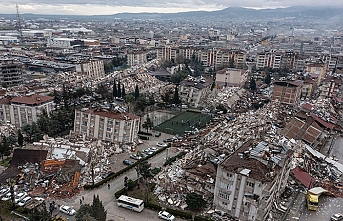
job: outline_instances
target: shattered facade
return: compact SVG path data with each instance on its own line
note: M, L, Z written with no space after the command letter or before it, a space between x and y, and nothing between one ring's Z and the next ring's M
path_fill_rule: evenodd
M267 219L275 201L280 195L287 184L287 180L289 175L291 163L291 151L286 143L280 143L276 145L262 141L256 145L250 141L242 146L222 163L218 167L216 179L216 183L213 203L215 208L229 214L242 220L262 221Z

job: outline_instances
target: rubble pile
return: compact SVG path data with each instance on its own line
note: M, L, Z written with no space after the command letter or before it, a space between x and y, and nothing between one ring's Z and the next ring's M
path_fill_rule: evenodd
M139 73L135 75L125 78L121 80L121 84L123 84L125 88L126 92L134 92L135 90L136 84L140 90L140 92L151 93L153 94L160 91L159 90L160 88L165 86L168 83L163 82L159 80L155 77L150 75L147 73Z

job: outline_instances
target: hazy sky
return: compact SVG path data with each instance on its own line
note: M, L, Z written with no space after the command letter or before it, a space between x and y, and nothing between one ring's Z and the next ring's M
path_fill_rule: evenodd
M238 6L256 8L269 8L284 7L296 5L325 6L332 6L343 5L343 0L169 0L165 1L161 0L81 0L1 0L0 3L0 13L4 13L9 14L16 13L16 9L15 4L18 4L20 13L53 14L69 14L90 15L113 14L123 12L174 12L191 11L204 10L208 11L219 10L228 7L236 7Z

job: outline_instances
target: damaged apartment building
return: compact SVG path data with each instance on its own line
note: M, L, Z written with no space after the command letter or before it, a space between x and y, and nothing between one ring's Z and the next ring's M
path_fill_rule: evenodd
M259 221L266 220L273 217L271 211L277 199L282 193L286 185L291 167L291 159L292 151L285 141L276 145L262 141L257 143L251 140L245 143L223 162L218 165L213 203L216 210L219 210L241 220L253 220Z

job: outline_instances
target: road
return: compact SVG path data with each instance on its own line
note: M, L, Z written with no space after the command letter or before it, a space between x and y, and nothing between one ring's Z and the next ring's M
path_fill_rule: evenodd
M322 195L319 200L319 207L317 211L310 211L307 209L305 200L299 198L299 204L294 203L301 208L297 210L301 213L293 216L286 220L293 221L297 220L302 221L322 221L329 220L332 215L339 212L343 214L342 204L343 206L343 198L336 198L328 196ZM343 138L336 138L332 143L332 148L329 155L334 157L339 163L343 164L343 149L340 148L343 144ZM323 154L327 154L327 150L325 148ZM331 145L331 140L330 142L326 145Z
M72 206L77 210L80 206L80 199L84 198L84 203L91 204L93 199L93 195L98 195L104 206L107 211L107 220L124 221L149 221L160 220L157 216L157 212L148 209L144 209L141 213L137 213L117 206L115 203L114 193L123 188L124 186L124 178L126 175L129 179L136 180L137 178L137 174L135 169L133 168L126 173L120 176L109 182L110 185L110 189L108 189L107 184L95 189L91 190L81 190L80 194L77 195L70 199L56 200L57 205L67 205ZM158 166L162 167L168 154L169 157L175 156L178 153L171 150L166 150L148 160L150 164L154 167ZM157 138L151 137L151 140L139 146L139 150L152 146L165 138L170 137L170 135L162 133L161 137ZM75 217L74 217L59 213L63 217L67 218L71 221L75 221ZM57 214L58 212L56 209L52 214ZM119 159L117 164L123 164ZM127 153L122 153L124 154L124 158L127 157Z

